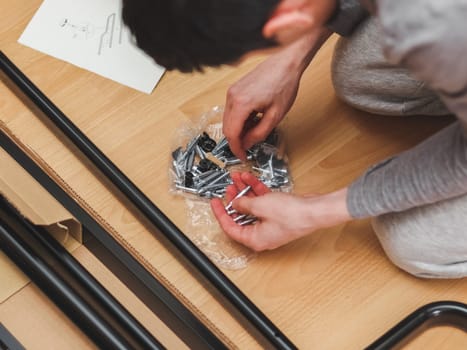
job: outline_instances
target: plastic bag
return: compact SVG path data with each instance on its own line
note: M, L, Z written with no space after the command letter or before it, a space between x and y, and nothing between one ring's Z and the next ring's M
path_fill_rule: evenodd
M257 144L247 151L248 161L243 163L232 154L227 141L222 134L222 119L223 111L222 107L216 106L200 117L198 123L186 123L175 132L169 174L171 185L170 189L173 194L183 196L187 207L187 226L185 231L187 235L208 257L221 267L232 269L239 269L247 266L247 262L255 256L254 252L243 246L233 241L223 233L211 211L209 203L209 199L217 197L223 199L227 186L232 183L230 176L231 171L249 171L254 174L273 191L290 192L293 187L284 146L280 131L276 128L264 141ZM251 122L255 122L256 116L252 116Z

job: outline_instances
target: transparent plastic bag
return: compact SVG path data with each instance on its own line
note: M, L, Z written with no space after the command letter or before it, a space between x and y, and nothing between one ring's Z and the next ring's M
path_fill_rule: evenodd
M188 122L176 130L174 137L173 148L169 170L169 175L171 186L170 191L175 195L184 197L187 210L187 223L185 231L187 235L209 258L221 267L229 269L238 269L246 267L248 262L255 256L254 252L243 246L233 241L223 233L211 211L209 203L209 199L217 197L222 199L228 185L232 183L230 176L231 171L248 171L254 174L273 191L291 192L293 187L284 146L280 131L276 128L265 140L252 147L247 153L249 160L244 163L237 159L232 153L222 133L222 125L223 107L216 106L201 116L196 123Z
M212 213L209 202L203 200L186 198L185 202L187 210L186 233L193 243L205 253L214 263L223 268L234 270L245 268L250 260L256 256L256 253L250 249L232 240L222 231Z

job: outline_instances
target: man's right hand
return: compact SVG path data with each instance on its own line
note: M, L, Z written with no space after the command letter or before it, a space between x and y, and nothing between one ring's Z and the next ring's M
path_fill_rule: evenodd
M239 159L246 160L246 150L255 144L265 139L274 128L280 123L295 101L301 76L318 49L329 36L329 32L321 30L311 34L298 40L287 47L276 53L260 64L256 68L230 87L228 91L223 120L223 132L229 142L231 150ZM254 124L248 123L249 116L255 112L263 113L260 121Z
M281 121L292 105L296 97L301 73L291 67L288 59L281 50L260 64L256 68L230 87L228 91L223 120L223 132L229 142L232 152L239 158L245 160L245 151L258 142L263 141L276 125ZM259 112L263 114L259 122L248 129L248 117L255 112Z

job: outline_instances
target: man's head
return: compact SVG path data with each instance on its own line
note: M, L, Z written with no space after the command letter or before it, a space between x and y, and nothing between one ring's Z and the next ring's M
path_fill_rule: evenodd
M134 35L138 45L159 64L170 70L175 69L185 72L200 70L207 66L219 66L223 64L233 64L250 52L289 43L314 26L322 24L322 18L330 15L336 0L123 0L123 19Z
M273 46L275 41L263 38L262 28L274 10L279 0L167 0L123 0L123 18L126 25L130 28L136 39L138 46L157 61L156 62L170 70L175 69L186 72L194 70L200 70L206 66L217 66L228 63L233 63L239 59L246 53L254 50Z

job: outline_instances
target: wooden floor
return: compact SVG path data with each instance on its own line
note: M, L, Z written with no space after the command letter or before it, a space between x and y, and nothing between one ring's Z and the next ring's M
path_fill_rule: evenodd
M408 314L420 306L432 301L445 300L467 301L467 280L423 280L412 277L391 264L382 250L367 220L363 220L320 231L277 250L260 254L250 261L247 268L238 271L224 270L229 278L301 349L360 349L369 344ZM0 47L147 195L183 231L186 227L186 208L183 200L169 193L168 166L176 129L214 106L224 104L226 89L261 60L254 57L239 67L210 70L204 74L183 75L179 73L166 73L152 95L145 95L22 46L16 41L39 5L39 0L0 1ZM447 118L417 117L403 118L374 116L354 110L336 99L329 78L329 61L334 40L327 45L307 71L301 85L297 102L283 124L296 193L327 192L346 185L376 161L410 147L450 122ZM3 80L0 86L0 118L17 136L54 169L59 176L108 223L115 229L121 241L155 274L166 278L182 299L205 318L205 322L235 348L252 349L261 347L189 271L164 244L153 235L147 223L132 212L129 207L72 146L63 141L58 132L32 112L9 90ZM466 348L467 335L450 329L429 331L409 347L417 349L447 349Z

